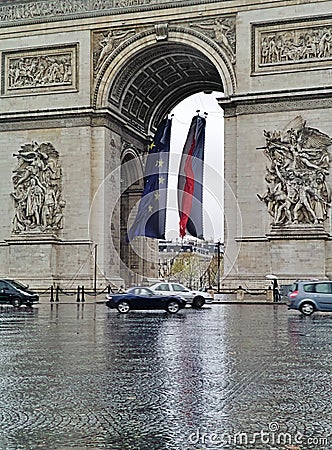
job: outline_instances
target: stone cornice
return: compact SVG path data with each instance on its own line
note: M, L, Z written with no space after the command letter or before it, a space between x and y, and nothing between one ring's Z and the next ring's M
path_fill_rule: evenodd
M57 20L63 20L101 16L138 12L153 10L167 9L179 7L193 6L197 5L220 2L220 0L121 0L55 0L38 0L40 1L18 2L14 4L10 2L0 2L0 27L25 24L30 23L49 22ZM221 0L227 2L232 0Z
M134 138L140 139L144 134L133 125L121 119L117 113L113 112L108 108L96 109L89 107L74 107L68 108L49 109L32 111L16 111L8 113L0 113L0 132L7 131L34 129L62 128L73 127L105 127L118 132L121 128Z
M274 91L259 92L253 93L244 93L218 99L218 103L225 110L225 117L230 117L235 115L248 114L255 114L290 110L297 109L312 109L332 107L332 87L326 87L318 88L314 88Z

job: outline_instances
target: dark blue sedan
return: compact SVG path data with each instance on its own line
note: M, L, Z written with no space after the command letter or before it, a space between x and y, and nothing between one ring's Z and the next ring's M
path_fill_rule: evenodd
M116 308L121 313L128 313L129 310L164 310L172 314L176 313L186 305L186 301L182 297L173 295L165 296L156 295L153 291L145 287L134 287L129 289L124 293L111 294L111 293L106 296L106 305L110 308Z

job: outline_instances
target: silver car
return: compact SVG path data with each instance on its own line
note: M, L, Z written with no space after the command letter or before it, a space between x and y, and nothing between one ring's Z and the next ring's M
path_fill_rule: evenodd
M212 295L206 292L200 291L191 290L179 283L173 282L158 282L154 284L149 288L160 295L179 295L185 299L187 303L191 304L195 308L202 308L205 303L211 303L213 299Z
M318 311L332 312L332 282L327 280L297 280L292 286L287 296L288 298L287 304L289 309L293 309L301 311L305 315L311 315L313 312Z

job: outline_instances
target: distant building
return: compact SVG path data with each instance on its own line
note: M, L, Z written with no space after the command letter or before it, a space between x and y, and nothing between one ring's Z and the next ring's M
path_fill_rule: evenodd
M212 271L213 273L212 277L214 277L216 272L216 266L218 259L218 248L219 250L219 257L221 260L224 252L224 245L223 243L192 240L189 239L182 242L177 240L160 240L158 245L159 247L159 278L164 279L175 278L179 281L184 281L181 273L174 273L173 268L175 261L183 257L186 253L196 255L198 258L197 271L195 274L194 284L196 288L210 284L210 275Z

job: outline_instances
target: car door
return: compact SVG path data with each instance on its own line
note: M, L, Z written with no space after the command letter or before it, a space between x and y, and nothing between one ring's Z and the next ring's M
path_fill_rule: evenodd
M331 282L319 282L321 283L316 283L315 288L315 299L317 303L319 309L323 311L332 311L332 286Z
M4 304L5 303L9 303L10 301L10 291L8 286L6 282L2 281L0 281L0 303Z
M146 310L153 309L157 309L161 308L161 302L155 294L150 290L143 287L139 287L134 290L135 297L134 299L135 307L138 309L142 309Z
M168 283L160 283L159 285L155 286L153 290L159 295L165 295L163 296L171 295L172 293L170 290L170 284Z

